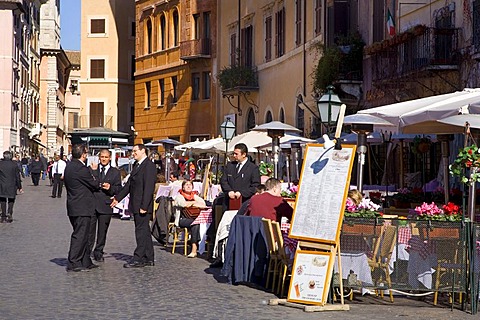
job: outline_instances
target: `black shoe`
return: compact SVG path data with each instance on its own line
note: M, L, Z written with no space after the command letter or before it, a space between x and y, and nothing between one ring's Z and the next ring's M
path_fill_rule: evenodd
M96 256L94 254L94 260L98 262L104 262L104 257L100 255Z
M0 219L0 223L5 223L6 221L6 217L3 217L3 215Z
M223 267L223 262L220 260L215 260L214 262L210 264L210 268L218 268Z
M145 263L137 261L133 261L126 263L122 266L125 268L140 268L145 266Z
M61 196L56 197L59 198L61 198Z
M88 269L83 267L68 268L67 266L66 271L69 272L84 272L88 271Z
M11 215L7 215L5 222L8 223L12 223L13 221L13 219Z
M53 195L49 196L52 198L56 198L57 197Z
M90 270L91 269L99 268L99 266L95 264L92 263L92 264L85 268L88 269Z
M154 266L155 265L154 261L148 261L144 263L146 267L147 266Z

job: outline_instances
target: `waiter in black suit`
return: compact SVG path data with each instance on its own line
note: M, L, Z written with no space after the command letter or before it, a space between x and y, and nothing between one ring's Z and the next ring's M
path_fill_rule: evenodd
M64 181L67 192L67 211L73 230L71 237L70 247L68 255L67 270L75 272L84 271L98 267L92 261L90 257L90 251L88 247L91 219L95 212L95 207L91 205L95 200L93 192L99 189L99 185L98 181L86 165L87 155L87 149L85 145L81 144L72 146L72 160L67 165L64 172ZM92 170L96 170L98 166L95 162L91 164Z
M110 206L111 201L111 197L118 193L121 189L121 180L120 171L116 168L111 166L111 152L107 149L102 149L99 154L100 165L94 175L99 177L99 183L102 188L94 193L95 201L95 214L91 220L91 225L89 243L89 249L93 254L94 261L103 262L104 260L103 256L107 233L113 212L113 210ZM96 245L94 249L95 241L95 233L96 235Z
M258 166L249 160L247 156L248 152L247 146L243 143L235 144L234 151L234 156L235 160L227 164L221 179L221 186L222 190L226 196L226 199L238 199L241 197L243 202L251 198L256 192L256 188L260 183L260 176Z
M133 148L133 155L136 160L129 178L127 182L114 198L111 204L112 208L128 194L130 193L129 207L129 211L133 213L134 217L136 244L133 259L124 265L125 268L136 268L154 265L154 254L152 236L151 238L149 222L152 216L153 210L153 196L156 179L156 167L154 163L147 159L147 150L143 144L136 144Z
M16 163L12 159L13 157L12 152L7 150L3 152L3 160L0 161L0 206L2 214L0 222L5 222L10 223L14 220L12 218L13 212L13 208L17 192L17 190L22 191L22 188L20 175L20 171ZM7 207L7 202L8 204L8 210Z

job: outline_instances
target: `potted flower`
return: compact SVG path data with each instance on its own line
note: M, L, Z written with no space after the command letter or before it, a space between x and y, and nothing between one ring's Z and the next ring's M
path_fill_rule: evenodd
M263 184L268 178L273 177L274 172L274 168L273 164L262 161L261 161L259 165L259 172L261 176L261 180Z
M460 182L467 184L472 184L476 182L480 182L480 170L477 169L480 167L480 151L478 147L474 145L461 149L454 162L454 163L449 166L450 174L454 176L460 177ZM466 175L467 170L470 170L470 177Z
M281 195L290 205L290 206L294 207L294 205L298 191L298 185L293 184L286 190L282 190Z
M426 153L429 151L431 143L432 143L430 137L428 136L421 137L416 135L413 141L413 147L412 151L415 153L421 154Z
M357 234L374 234L376 233L375 229L380 225L378 219L382 217L383 213L378 210L380 210L380 206L376 204L368 198L363 198L357 206L352 199L348 198L347 197L344 214L345 222L342 229L342 232Z

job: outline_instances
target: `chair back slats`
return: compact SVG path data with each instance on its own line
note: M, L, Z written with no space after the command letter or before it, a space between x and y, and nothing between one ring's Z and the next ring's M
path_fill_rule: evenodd
M287 261L289 260L287 255L285 251L282 233L281 232L280 223L276 222L277 221L272 221L271 224L272 224L273 232L274 237L279 256L282 260Z
M267 240L267 244L270 254L271 255L276 253L275 242L275 240L273 232L272 223L270 219L262 218L262 221L264 228Z

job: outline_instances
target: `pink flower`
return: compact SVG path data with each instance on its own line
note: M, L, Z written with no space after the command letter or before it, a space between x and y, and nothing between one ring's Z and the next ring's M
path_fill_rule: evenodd
M347 198L346 203L346 210L349 212L356 212L357 208L356 204L354 202L351 198Z

